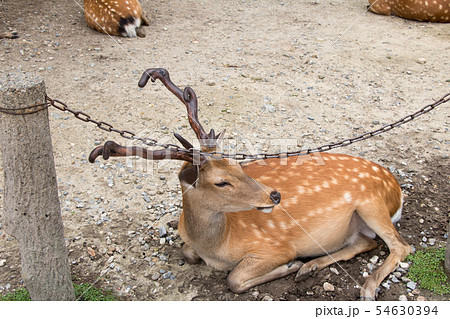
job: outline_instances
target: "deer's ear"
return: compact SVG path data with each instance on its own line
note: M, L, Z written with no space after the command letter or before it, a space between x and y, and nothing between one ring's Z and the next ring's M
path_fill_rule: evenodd
M181 184L186 184L191 186L196 187L196 183L198 179L198 175L199 167L196 165L194 165L181 171L178 176Z

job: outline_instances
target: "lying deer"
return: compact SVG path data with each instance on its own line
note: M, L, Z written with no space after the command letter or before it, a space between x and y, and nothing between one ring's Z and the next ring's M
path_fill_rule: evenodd
M18 32L16 31L11 31L13 32L8 32L0 33L0 39L6 38L7 39L15 39L19 37Z
M450 22L450 0L425 0L421 1L413 0L369 0L370 7L369 8L372 12L384 15L395 15L403 18L421 21L438 22Z
M176 133L177 138L188 151L172 148L151 151L140 147L124 147L110 141L94 149L88 158L92 164L100 154L105 160L112 156L137 156L152 160L171 159L185 161L178 175L181 184L183 196L183 210L179 222L179 233L184 242L182 252L187 262L193 264L203 260L209 265L220 270L231 270L227 278L229 288L236 293L241 293L254 286L297 272L295 280L299 281L336 262L351 259L356 255L376 248L375 235L380 236L390 249L390 254L385 261L366 281L361 290L361 298L369 300L375 299L375 291L382 281L412 250L392 225L401 217L402 194L398 183L388 170L367 160L346 155L326 153L286 158L287 163L283 166L277 158L250 162L242 165L232 159L212 157L193 150L193 146ZM201 152L217 151L224 132L215 136L214 129L207 134L198 120L196 94L187 86L183 92L170 80L168 72L163 69L147 69L141 78L139 86L144 87L151 76L153 82L158 79L187 106L190 124L201 144ZM304 264L295 258L317 257Z
M141 8L140 3L136 0L84 0L84 13L85 19L89 27L93 29L106 34L127 37L137 37L135 36L145 37L145 33L139 28L143 25L148 26L149 24L147 19Z

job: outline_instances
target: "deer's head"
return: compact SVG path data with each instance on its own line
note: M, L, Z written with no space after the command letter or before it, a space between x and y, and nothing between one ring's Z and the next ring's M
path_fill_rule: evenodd
M196 135L201 147L201 152L195 151L193 145L176 133L175 136L188 151L183 151L173 148L152 151L139 147L124 147L110 141L92 151L89 157L91 163L100 155L107 159L111 156L139 156L151 160L169 159L182 160L186 162L180 170L179 177L182 188L185 204L196 203L217 211L228 212L256 209L266 212L271 212L274 206L280 203L281 195L275 190L256 181L246 174L239 163L232 159L202 154L207 152L220 151L220 143L226 131L216 135L213 129L207 134L198 120L198 103L195 93L189 86L182 91L170 80L169 73L164 69L149 69L144 72L139 82L139 87L144 87L150 78L154 82L157 78L180 100L186 105L190 125Z

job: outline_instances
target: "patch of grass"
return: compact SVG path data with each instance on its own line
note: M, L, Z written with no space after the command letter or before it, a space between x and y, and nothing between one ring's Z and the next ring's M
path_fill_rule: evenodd
M421 288L430 290L437 294L445 294L450 293L450 281L444 270L445 252L445 247L439 248L431 248L424 250L422 250L408 256L407 260L412 262L409 272L408 277L412 280L418 283Z
M75 292L76 300L85 301L114 301L119 300L113 293L112 291L108 290L98 289L93 286L90 288L90 284L85 283L83 284L74 284L74 288Z
M113 293L112 291L100 289L92 286L86 283L82 284L74 284L75 298L80 301L115 301L120 300ZM31 299L29 293L24 287L11 292L4 295L0 295L0 301L30 301Z
M12 292L10 292L4 295L0 295L0 301L30 301L31 299L28 291L24 288L20 288Z

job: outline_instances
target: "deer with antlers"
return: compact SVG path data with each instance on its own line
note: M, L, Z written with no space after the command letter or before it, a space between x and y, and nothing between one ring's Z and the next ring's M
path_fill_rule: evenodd
M124 147L110 141L94 149L88 158L92 163L101 154L105 160L112 156L138 156L152 160L171 159L184 161L178 176L183 191L183 211L180 217L178 229L184 244L182 251L186 262L193 264L203 260L209 265L220 270L231 270L227 278L229 288L236 293L241 293L257 285L297 272L295 280L299 281L338 261L348 260L359 254L376 248L375 235L381 237L390 249L390 254L381 266L368 277L361 289L361 298L368 300L375 300L375 291L382 281L412 250L392 225L401 218L402 194L398 183L388 170L370 161L346 155L330 153L317 153L301 156L288 157L282 164L278 158L251 161L243 165L230 158L211 156L206 153L217 151L224 132L216 135L213 129L207 134L198 120L197 99L193 90L188 86L183 91L174 85L165 69L147 69L141 78L139 86L144 87L150 78L154 81L158 79L187 107L190 124L200 142L201 152L195 151L191 143L176 133L175 136L187 150L172 148L151 151L141 147ZM313 258L304 264L297 258Z

